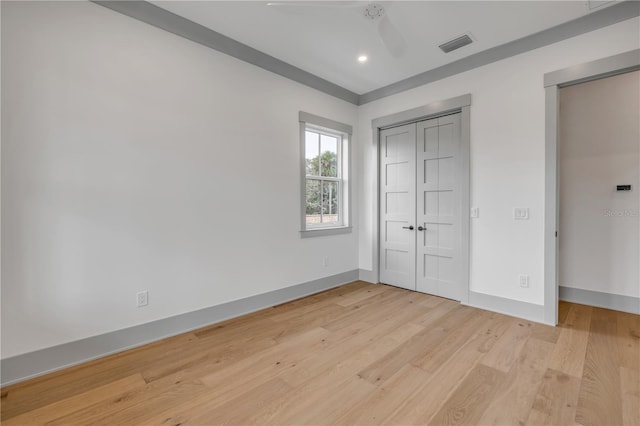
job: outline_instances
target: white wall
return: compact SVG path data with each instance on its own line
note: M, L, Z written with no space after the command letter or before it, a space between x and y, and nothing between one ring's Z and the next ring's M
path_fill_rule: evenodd
M299 238L299 109L349 124L356 124L357 107L89 2L2 2L2 354L3 358L301 283L357 268L357 234L307 239ZM148 288L150 304L145 308L135 308L135 292ZM323 256L329 256L329 267L322 267Z
M371 119L471 92L472 205L480 207L480 218L472 222L471 290L542 304L544 165L544 73L638 48L640 19L630 20L356 108L349 104L88 2L2 3L2 358L127 327L355 269L373 267L376 226L376 149L371 143ZM298 110L303 110L356 126L354 154L354 224L359 233L311 239L299 239ZM517 223L510 218L513 206L531 207L531 221ZM148 288L151 305L142 309L134 308L135 292ZM517 273L531 274L531 289L518 288ZM329 267L322 267L323 256L330 256Z
M639 258L640 211L640 71L629 73L560 89L559 181L560 187L559 263L559 285L564 286L640 298ZM632 184L632 192L616 192L616 185Z
M360 269L373 270L377 235L375 213L378 207L375 187L377 179L376 148L372 142L371 120L380 117L468 93L472 95L471 118L471 205L479 207L480 217L471 221L471 291L543 305L543 248L545 112L543 77L545 73L635 49L640 48L640 19L636 18L472 70L405 92L364 105L359 110L360 145L358 154L361 164L359 257ZM512 218L513 207L529 207L531 220L518 222ZM518 274L530 274L530 288L519 288Z

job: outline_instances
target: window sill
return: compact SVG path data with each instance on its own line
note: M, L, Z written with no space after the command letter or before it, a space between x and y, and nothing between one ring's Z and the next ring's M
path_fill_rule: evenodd
M309 229L300 231L301 238L310 238L315 237L335 235L351 233L353 228L349 226L344 227L324 228Z

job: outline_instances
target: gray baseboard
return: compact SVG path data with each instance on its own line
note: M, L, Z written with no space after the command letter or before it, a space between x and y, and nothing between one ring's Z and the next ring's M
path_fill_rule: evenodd
M545 323L544 318L544 306L485 294L470 291L468 303L460 303L470 306L482 309L500 313L540 323ZM378 283L377 275L374 271L359 269L359 280L371 283ZM548 324L554 326L557 324Z
M545 323L544 318L544 306L485 294L470 291L468 303L460 303L470 306L504 314L540 323ZM359 269L359 280L372 283L378 283L377 275L374 271ZM557 324L548 324L554 326Z
M1 387L92 360L213 324L326 290L358 280L359 270L352 270L346 272L258 295L147 323L75 341L0 360L1 378Z
M492 311L540 323L545 323L544 318L544 305L539 305L500 297L481 293L469 291L469 306ZM554 326L557 324L547 324Z
M378 283L378 279L377 275L375 271L369 270L359 269L359 280L364 281L370 283L376 284Z
M640 298L606 293L589 290L559 286L559 299L565 301L592 306L626 312L640 315Z

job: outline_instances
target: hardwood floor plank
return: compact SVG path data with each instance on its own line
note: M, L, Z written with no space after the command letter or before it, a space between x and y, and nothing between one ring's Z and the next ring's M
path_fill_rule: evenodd
M287 396L275 402L260 413L245 419L245 423L261 424L278 423L275 418L287 425L290 420L294 425L304 420L312 424L329 422L327 411L330 406L331 419L335 419L342 413L348 410L350 406L356 404L356 399L366 396L374 387L369 384L363 385L363 381L355 373L423 329L420 326L410 324L394 329L383 337L370 340L356 351L345 351L343 344L330 351L319 353L317 357L309 358L296 365L296 374L292 375L293 369L286 370L279 376L296 389L314 394L318 392L318 388L331 391L331 398L346 391L348 395L337 399L340 401L353 401L348 404L326 404L319 410L304 408L301 412L299 406L304 407L310 403L305 400L295 402L301 397L296 391L293 396ZM327 359L331 361L317 364L313 362ZM283 413L287 413L284 420L282 420ZM353 385L359 389L352 390Z
M624 367L620 367L620 375L622 399L622 420L624 425L629 426L640 426L640 372L634 369Z
M616 315L617 321L617 339L619 359L619 364L625 368L640 371L640 315L635 315L627 313L619 313Z
M103 417L112 418L115 423L116 417L107 417L114 414L114 407L118 405L119 410L135 418L141 415L140 411L145 412L147 407L154 407L161 412L167 407L174 406L184 399L188 400L196 397L204 391L202 378L212 374L216 371L225 371L230 373L220 379L221 386L227 386L226 393L232 392L230 385L234 384L233 375L243 371L252 371L252 360L261 355L267 360L272 353L272 357L277 359L284 352L293 350L296 345L308 348L313 342L321 340L329 334L324 330L319 328L300 335L298 340L291 340L285 344L267 348L247 355L233 363L229 357L222 356L218 359L211 359L204 363L189 365L185 369L170 376L160 379L157 387L153 386L147 388L143 394L129 394L124 401L118 400L116 404L104 407L96 407L91 411L102 412ZM160 391L168 385L172 388L172 392L167 392L173 396L169 399ZM240 374L238 377L247 377ZM90 418L95 422L95 417ZM155 381L150 384L156 385Z
M80 407L93 404L123 393L129 390L143 387L147 384L139 373L133 375L70 397L2 421L3 425L11 426L15 425L18 426L34 424L43 424L51 419L64 416L72 413Z
M622 425L622 402L617 341L617 327L615 314L611 311L595 307L593 310L589 335L575 420L582 425Z
M567 312L563 321L558 324L561 329L569 328L576 329L584 329L584 324L587 324L587 330L593 308L593 307L586 305L569 303L567 302L560 302L565 308Z
M304 306L314 304L318 304L322 305L328 299L330 303L334 303L338 300L354 291L364 288L370 288L372 284L362 281L354 281L354 282L330 289L308 296L297 299L277 305L270 309L276 311L273 313L278 314L286 312L290 309L297 309Z
M212 404L204 405L213 400L220 405L241 395L256 386L267 382L274 377L267 368L276 367L276 360L288 351L295 351L297 347L303 347L318 342L328 334L325 330L318 328L300 335L296 340L291 340L286 343L255 353L212 374L206 375L203 371L201 376L192 380L180 379L170 392L160 393L152 392L142 400L124 407L119 411L103 418L104 424L121 424L131 418L140 422L146 417L153 413L155 421L182 415L187 417L195 405L200 405L211 408ZM256 362L263 356L265 361L260 366Z
M345 348L340 342L351 337L354 333L346 328L340 332L327 335L327 330L317 329L323 333L312 336L300 336L297 347L292 339L265 353L256 354L245 361L213 375L203 377L201 380L208 388L216 390L199 395L193 400L187 401L176 408L171 409L167 414L186 416L194 403L203 404L212 399L219 399L223 393L226 397L235 396L248 386L265 382L275 376L282 376L286 378L292 370L301 371L305 374L317 375L321 372L312 372L305 360L309 356L316 354L323 359L327 358L326 351L337 348L341 350ZM408 333L407 328L400 329L397 334ZM387 346L393 346L397 342L388 342ZM366 330L376 331L367 325ZM326 364L326 368L331 368L332 364ZM417 330L422 329L414 325Z
M147 382L152 382L182 370L203 365L223 365L234 362L258 351L275 346L278 343L272 338L252 335L252 338L240 339L236 342L233 341L220 344L216 342L202 342L186 348L178 353L163 357L163 363L158 363L148 364L140 369L144 377Z
M491 314L485 324L478 324L478 333L470 340L473 342L477 342L476 350L481 353L485 354L489 352L500 338L504 335L514 322L515 318L497 313L491 313Z
M558 324L564 324L566 323L570 308L571 308L572 304L568 302L564 301L559 301L558 310Z
M3 390L8 394L2 401L1 408L2 420L42 407L87 391L95 387L105 385L119 379L125 378L140 372L140 369L149 364L149 359L159 359L164 352L169 351L174 347L187 345L197 339L192 333L186 333L181 335L161 340L157 342L62 370L10 386Z
M299 363L296 369L284 370L279 376L298 391L286 396L282 400L276 401L263 412L244 420L249 423L267 424L271 423L290 424L309 423L307 424L329 423L345 411L360 398L371 392L375 387L362 381L357 375L357 371L391 350L423 329L419 326L409 324L395 329L382 337L369 340L356 351L351 350L345 351L344 345L336 346L330 351L324 351ZM322 398L326 405L317 409L314 400L308 401L309 394L314 395L324 391L328 395ZM336 404L329 404L326 399L335 399ZM277 416L277 421L269 416ZM326 408L331 407L330 413Z
M486 355L482 361L483 365L494 368L502 372L508 372L518 357L522 348L532 333L533 329L533 324L522 320L518 320L513 322L509 328Z
M237 336L241 336L250 330L254 331L256 328L265 331L275 328L282 327L271 319L268 312L263 310L246 316L232 319L194 331L193 333L199 340L212 339L218 342L225 343L234 340Z
M424 295L427 297L424 297L420 298L418 303L419 303L424 306L430 308L434 308L443 303L447 302L451 302L455 304L457 302L455 302L451 300L435 296L429 295Z
M306 425L331 424L350 407L356 404L376 389L374 386L353 375L347 380L337 380L333 373L326 376L321 376L317 380L311 381L282 397L266 408L247 415L239 424L290 425ZM317 403L322 400L322 404Z
M211 374L205 375L201 378L202 383L210 387L224 387L228 389L240 386L247 382L266 381L270 377L281 374L285 370L293 368L312 353L320 352L329 347L338 346L340 342L349 337L350 333L332 335L323 328L319 327L297 336L279 345L268 351L259 352L247 357L241 361ZM357 324L352 328L362 330L363 325Z
M385 291L362 301L356 305L352 305L350 311L339 318L335 318L322 326L331 331L335 331L353 322L371 322L382 318L391 316L406 307L410 309L416 296L409 291L388 286L385 286ZM374 306L377 314L370 308Z
M307 317L315 317L318 312L324 309L331 307L344 311L344 309L340 309L338 303L336 302L350 296L355 293L359 293L366 290L364 287L338 296L334 298L324 298L315 303L300 305L285 305L281 312L275 309L270 312L268 316L269 319L275 322L282 323L286 323L290 321L299 321Z
M273 354L265 353L257 354L244 362L209 376L204 377L200 380L208 387L219 391L204 393L196 398L194 403L201 404L220 397L219 393L223 393L227 396L235 395L248 385L264 382L273 376L277 376L286 382L295 382L299 388L317 376L331 376L333 381L344 381L348 377L336 376L335 370L345 375L355 360L360 363L351 368L353 377L362 364L370 362L371 357L375 358L380 350L389 350L394 347L401 341L420 331L423 327L413 326L398 328L383 338L375 339L373 344L361 350L362 354L358 353L339 362L338 361L349 354L344 350L349 347L339 343L347 338L353 344L353 332L346 328L328 336L324 334L316 336L316 340L322 338L315 349L306 342L298 340L300 351L289 341L280 347L268 350ZM194 401L187 401L177 410L182 420L193 407ZM365 330L370 334L362 340L364 347L378 331L368 325ZM281 406L283 401L278 401L275 405ZM315 361L322 361L319 368ZM331 352L337 351L337 355ZM268 408L268 412L274 411Z
M292 388L280 378L276 377L246 392L223 404L219 404L218 400L214 399L207 401L203 404L194 406L188 412L188 417L177 418L172 417L170 423L174 425L188 424L199 425L213 424L222 425L240 425L244 424L243 419L247 414L258 411L273 401L292 392Z
M413 365L417 366L426 371L434 372L454 353L478 331L478 324L486 323L492 315L488 312L479 312L476 314L474 313L473 317L448 330L445 329L441 330L437 327L430 332L436 336L432 342L425 342L419 354L410 361ZM438 334L436 330L443 332Z
M477 424L484 425L512 425L525 424L536 397L544 375L546 371L548 362L554 347L552 343L531 337L522 349L516 361L507 374L502 384L489 404L484 414Z
M532 332L531 337L532 338L552 343L556 343L559 337L561 329L560 328L542 324L535 324Z
M1 424L95 425L262 424L285 425L310 424L375 425L448 424L511 425L639 425L640 376L639 316L569 303L560 302L560 327L550 327L461 305L457 302L389 286L354 283L197 330L1 389Z
M376 314L371 310L368 315L362 317L362 320L367 322L372 325L377 325L381 323L391 322L396 323L411 323L423 327L425 326L423 318L432 314L435 308L428 308L418 302L421 298L415 296L418 293L404 290L404 296L392 303L388 303L384 309L382 309Z
M580 379L557 370L548 369L543 377L542 384L534 402L526 424L531 426L550 425L571 425L576 424L574 420L578 399L578 393L580 386Z
M286 381L294 386L298 386L314 378L325 374L338 366L345 368L355 365L354 375L360 370L393 350L425 329L412 323L405 326L397 326L392 329L372 327L357 335L350 336L348 345L337 345L329 350L315 353L303 359L292 368L282 372L281 376Z
M253 321L259 321L251 328L251 322L238 324L234 323L209 328L205 333L196 333L200 337L207 340L200 344L203 351L194 351L191 347L185 351L196 352L188 356L177 354L171 361L167 360L160 365L150 367L144 371L145 377L149 382L182 369L189 368L194 365L213 362L221 367L247 355L253 354L276 344L276 341L281 341L297 335L335 318L340 312L344 312L346 308L331 304L324 304L321 309L315 309L313 316L306 310L308 316L300 319L298 314L290 321L286 323L276 322L271 318L263 318L256 316ZM215 341L215 350L208 348Z
M460 305L452 310L449 314L444 316L439 319L430 327L396 348L391 352L360 372L359 376L372 383L382 383L398 371L404 365L410 362L414 359L422 355L423 351L443 339L454 329L461 326L474 315L479 315L479 313L470 308Z
M169 407L174 407L181 402L190 400L207 389L197 380L183 380L177 375L171 375L140 388L129 389L121 394L92 405L85 405L70 414L47 421L47 426L94 425L103 422L114 424L134 424L132 419L146 419L151 413L165 410Z
M455 302L445 299L440 298L441 303L429 308L424 314L412 320L415 324L427 327L431 325L454 309L460 305Z
M494 323L488 326L490 331L488 333L485 328L480 328L478 332L457 351L419 388L401 405L388 414L384 421L385 424L424 424L426 420L432 417L445 402L448 395L456 388L481 360L484 355L493 345L506 329L508 327L501 327L501 319L510 317L502 316L493 319Z
M435 415L425 422L426 424L443 425L476 425L484 412L488 403L496 393L504 378L504 373L494 368L486 366L482 364L478 364L455 390L445 403Z
M549 364L549 368L564 372L569 375L581 378L584 364L584 353L586 351L592 312L592 308L584 305L569 305L568 310L567 317L565 321L559 325L560 329L560 334L557 341L555 349Z
M287 321L279 322L279 325L284 328L273 337L276 341L281 342L297 334L307 330L322 326L343 316L349 313L352 309L335 304L330 304L309 314L294 318Z
M408 364L403 367L394 375L378 387L365 399L355 405L342 416L334 424L347 426L352 425L383 425L387 414L403 404L406 399L413 395L415 391L426 383L430 377L430 373Z
M250 315L255 315L266 318L269 318L275 321L287 321L287 316L296 317L307 312L312 311L328 304L333 304L355 291L370 287L372 285L361 281L354 282L305 297L287 302L262 310ZM231 322L245 316L228 320ZM217 323L211 327L217 326Z
M355 304L359 303L369 298L386 291L386 286L382 285L378 285L374 288L368 287L362 288L361 290L353 292L337 301L336 300L336 304L344 307L348 307Z

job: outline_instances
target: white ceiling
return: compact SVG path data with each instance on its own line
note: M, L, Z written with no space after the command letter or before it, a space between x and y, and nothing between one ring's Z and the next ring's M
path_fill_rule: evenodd
M593 2L577 1L385 1L381 2L389 19L395 25L407 42L406 52L399 58L393 57L385 47L378 34L377 23L364 17L362 12L370 2L297 2L293 5L268 5L268 1L152 1L156 5L359 94L368 92L473 54L544 30L600 9L610 2ZM475 43L445 55L437 46L464 33L470 33ZM365 53L370 58L366 64L358 63L357 56Z

